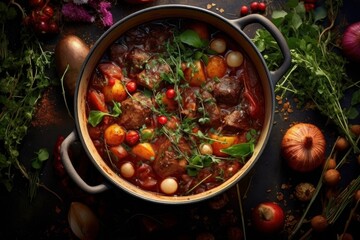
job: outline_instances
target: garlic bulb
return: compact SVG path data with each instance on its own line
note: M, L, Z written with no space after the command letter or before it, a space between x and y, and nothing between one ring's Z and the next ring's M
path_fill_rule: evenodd
M90 208L82 203L78 202L72 202L68 213L68 221L71 229L74 234L80 239L85 239L87 240L96 239L99 231L99 223L98 219Z

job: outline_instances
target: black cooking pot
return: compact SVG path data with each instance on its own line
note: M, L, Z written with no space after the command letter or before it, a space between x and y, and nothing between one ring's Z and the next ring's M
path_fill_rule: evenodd
M142 199L158 203L175 204L192 203L212 197L228 189L244 177L254 165L259 158L267 143L272 128L275 106L275 99L273 87L280 78L285 74L291 63L291 56L286 41L276 27L266 18L257 14L252 14L238 19L232 20L227 19L218 14L202 8L184 5L162 5L145 9L134 13L126 17L115 24L109 29L99 38L91 49L86 59L83 64L82 69L78 78L75 94L75 111L76 131L74 131L66 138L61 146L61 155L65 168L74 181L84 190L91 193L97 193L114 186ZM87 118L85 109L86 103L86 95L91 75L107 49L123 34L129 30L147 22L171 18L179 18L205 22L222 31L232 38L246 53L253 63L260 78L263 89L265 104L265 118L263 126L259 139L252 156L247 162L235 175L219 186L205 192L188 196L167 196L143 190L123 179L114 171L107 164L98 153L92 141L89 136L87 125ZM272 34L278 45L284 58L282 65L275 71L269 71L262 56L256 48L249 37L244 32L244 28L254 23L259 24ZM79 138L87 154L97 169L105 176L108 181L106 183L95 186L90 186L82 180L74 168L69 157L68 151L70 144Z

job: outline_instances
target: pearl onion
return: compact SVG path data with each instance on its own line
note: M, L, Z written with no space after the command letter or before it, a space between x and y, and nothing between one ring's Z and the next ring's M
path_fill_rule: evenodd
M225 52L226 48L226 43L224 39L218 38L213 39L210 43L210 49L211 49L218 53L222 53Z
M134 176L135 172L135 170L133 164L129 162L125 162L127 163L122 164L120 168L120 172L122 176L126 178L130 178Z
M226 59L227 65L231 67L239 67L243 62L243 54L238 51L232 51L227 54Z
M173 178L170 178L170 177L163 180L160 185L160 188L162 192L168 195L174 194L177 190L178 189L178 185L177 181Z

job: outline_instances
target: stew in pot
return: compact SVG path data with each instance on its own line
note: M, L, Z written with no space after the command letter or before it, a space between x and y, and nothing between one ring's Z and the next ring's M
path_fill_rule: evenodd
M100 155L119 175L140 188L161 194L178 196L196 194L218 186L235 174L251 156L263 125L264 117L264 98L261 83L252 62L242 49L225 34L201 22L188 22L184 20L170 20L165 22L151 22L130 30L113 43L97 66L92 75L86 97L89 134Z

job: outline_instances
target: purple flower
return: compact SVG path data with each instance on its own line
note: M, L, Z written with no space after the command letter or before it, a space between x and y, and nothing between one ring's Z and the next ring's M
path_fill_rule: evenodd
M82 5L77 5L71 2L63 5L62 9L62 13L65 19L66 20L70 21L83 22L91 22L91 23L95 21L95 17L93 16L89 13L86 10Z
M110 11L109 10L111 7L111 3L107 2L100 2L98 11L101 15L101 19L104 26L107 27L111 26L113 23L113 17Z

